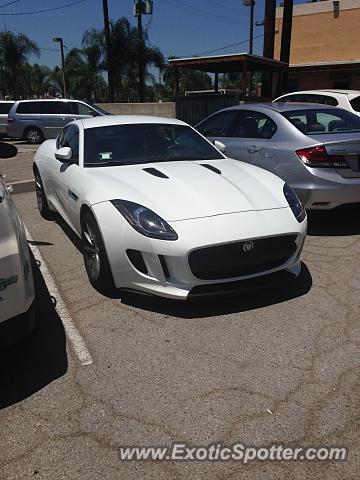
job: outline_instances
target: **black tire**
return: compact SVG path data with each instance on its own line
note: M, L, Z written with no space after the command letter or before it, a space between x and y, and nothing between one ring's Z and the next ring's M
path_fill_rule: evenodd
M87 211L84 215L81 222L82 234L82 248L85 266L90 282L96 290L103 292L111 290L115 288L112 274L101 233L96 220L91 212Z
M37 201L39 212L42 217L47 220L51 220L54 219L54 212L52 212L49 208L45 192L43 186L41 178L39 173L36 169L34 172L35 180L35 185Z
M43 142L44 138L42 131L39 128L35 127L29 127L25 130L24 134L24 138L28 143L33 144L39 144Z

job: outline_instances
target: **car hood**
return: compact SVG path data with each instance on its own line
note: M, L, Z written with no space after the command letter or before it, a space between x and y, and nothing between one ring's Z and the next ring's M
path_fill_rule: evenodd
M86 168L86 191L92 193L87 197L91 204L117 199L125 199L146 206L168 221L176 221L239 212L289 207L283 193L283 181L274 175L260 168L230 159L208 161L177 161L115 167Z

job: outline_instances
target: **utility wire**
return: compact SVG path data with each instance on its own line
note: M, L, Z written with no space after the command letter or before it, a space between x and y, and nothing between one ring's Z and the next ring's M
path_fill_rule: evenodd
M211 53L224 50L232 47L247 43L250 41L248 40L244 40L244 41L232 44L227 45L219 48L208 51L190 55L184 55L177 58L196 57L197 57ZM260 35L254 37L254 40L260 38L264 36L264 34L260 34Z
M2 5L0 5L0 8L4 8L5 7L13 4L16 3L20 2L22 0L14 0L12 1Z
M202 0L204 1L208 4L211 4L228 10L240 14L240 10L238 10L236 9L217 2L215 2L211 0Z
M187 8L191 8L199 13L209 15L222 20L234 22L235 20L232 18L221 16L196 7L192 6L192 5L180 0L177 0L177 4L178 3L187 7Z
M62 9L79 4L80 4L85 2L89 0L78 0L76 1L71 3L56 7L48 9L27 12L9 13L1 13L2 16L15 16L26 15L30 15L48 12L54 11Z
M171 0L167 0L168 5L174 6L175 7L190 14L199 16L205 18L209 20L221 22L236 25L238 25L238 22L229 18L223 17L211 16L211 14L206 13L208 12L203 13L204 11L183 3L182 6L178 4L181 3L177 0L176 2Z

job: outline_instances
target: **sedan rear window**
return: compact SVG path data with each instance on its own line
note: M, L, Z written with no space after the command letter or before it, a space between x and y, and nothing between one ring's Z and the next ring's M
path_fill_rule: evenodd
M332 134L350 132L360 132L360 117L348 111L336 108L336 109L320 109L305 109L282 112L282 115L286 117L289 121L303 133L309 135Z
M84 129L84 167L137 164L154 162L190 160L211 160L224 158L212 145L191 128L184 125L160 124L137 124L113 125Z

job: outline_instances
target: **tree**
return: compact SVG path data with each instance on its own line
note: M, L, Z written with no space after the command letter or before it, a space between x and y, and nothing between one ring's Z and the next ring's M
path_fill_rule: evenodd
M139 71L138 66L139 38L137 28L132 26L127 18L123 17L110 23L110 31L112 48L115 97L117 101L136 101L138 98L138 91ZM105 66L105 46L104 31L92 29L85 32L83 39L83 47L88 48L97 53L99 65ZM165 61L161 52L157 47L149 46L147 34L145 32L144 37L145 46L144 51L145 73L145 78L150 78L148 68L152 65L158 68L163 68Z
M210 76L205 72L193 70L183 69L178 69L179 95L184 95L185 91L200 90L208 90L212 88L212 80ZM163 73L163 79L168 88L175 92L175 84L176 80L174 67L173 69L169 61L165 66ZM170 56L169 59L174 59L174 56Z
M2 31L0 34L0 54L1 62L4 67L2 70L3 93L10 93L13 98L17 98L20 93L19 88L19 75L22 68L26 65L28 58L31 54L38 56L40 55L40 51L36 43L31 40L24 34L15 34L9 31Z

